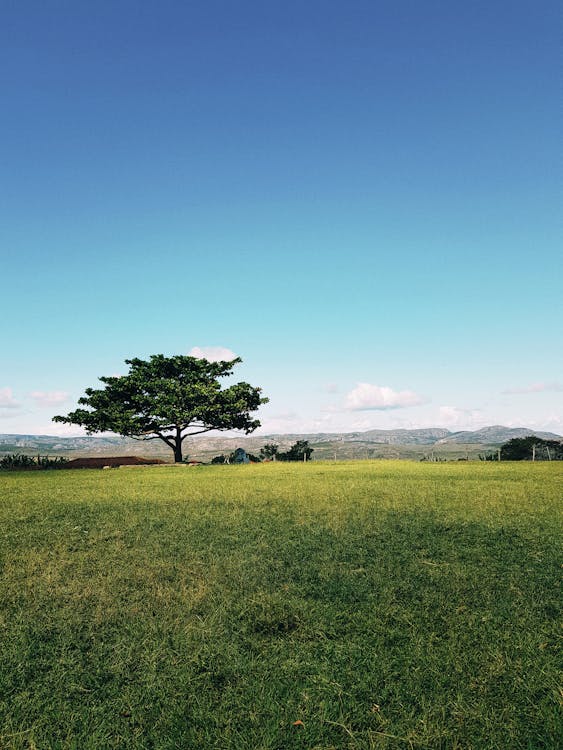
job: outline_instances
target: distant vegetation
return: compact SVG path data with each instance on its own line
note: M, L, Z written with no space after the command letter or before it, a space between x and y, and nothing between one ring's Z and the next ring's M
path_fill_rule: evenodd
M563 460L563 441L543 439L536 436L531 435L526 437L514 438L504 444L496 451L480 455L481 460L488 461L544 461Z
M275 460L278 454L279 450L279 444L269 443L263 446L260 450L260 456L261 460Z
M60 456L30 456L25 454L16 453L0 457L0 470L9 470L13 471L20 470L43 470L64 468L68 461L67 458Z
M287 452L279 452L276 454L277 460L284 461L306 461L311 460L312 453L314 452L307 440L298 440Z
M452 433L442 429L410 430L374 430L352 433L265 435L251 435L240 437L212 433L185 439L183 457L189 453L190 461L209 462L217 455L229 456L238 446L263 460L274 457L262 454L262 449L269 445L282 452L287 452L297 440L307 440L314 453L314 460L382 459L386 458L420 460L456 460L460 459L477 460L488 453L498 454L498 448L512 438L533 435L541 439L561 441L562 437L552 433L536 432L530 429L495 426L474 432ZM114 435L65 437L29 435L0 435L0 455L17 452L64 455L70 458L101 456L139 456L170 461L170 447L160 440L144 442Z
M310 461L314 451L306 440L300 440L295 443L286 451L279 451L279 446L275 444L267 444L261 448L259 456L248 453L239 447L233 452L227 456L223 454L214 457L211 461L212 464L217 464L258 463L264 461Z

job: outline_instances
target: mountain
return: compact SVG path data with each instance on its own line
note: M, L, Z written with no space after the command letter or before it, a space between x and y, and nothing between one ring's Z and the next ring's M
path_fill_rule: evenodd
M96 437L90 436L68 437L62 437L43 435L3 434L0 438L0 451L5 452L11 450L15 452L25 452L29 449L54 452L53 451L85 450L109 448L122 445L126 442L135 442L119 436L110 436Z
M340 433L280 434L240 436L229 434L208 434L189 438L185 445L186 451L191 457L206 461L218 454L228 454L241 445L250 453L258 453L263 444L275 442L284 451L297 440L308 440L314 449L314 457L319 459L382 458L419 458L433 454L453 459L463 457L477 458L480 451L496 447L512 438L532 435L546 439L562 440L561 435L524 428L512 428L496 425L473 431L452 432L444 428L373 430L362 432ZM161 441L144 442L112 435L100 436L63 437L40 435L0 434L0 454L15 453L63 455L67 457L133 455L171 459L171 450Z
M371 430L360 433L352 433L358 439L375 443L379 443L393 445L401 445L405 444L418 445L432 445L451 434L447 429L439 428L426 428L424 429L415 429L409 430L405 429L389 430Z
M436 446L447 443L466 444L474 444L476 443L489 445L501 444L506 442L511 439L524 437L532 435L544 439L553 439L558 440L562 437L553 433L533 430L526 428L509 428L498 425L483 428L476 431L463 431L451 433L437 441Z

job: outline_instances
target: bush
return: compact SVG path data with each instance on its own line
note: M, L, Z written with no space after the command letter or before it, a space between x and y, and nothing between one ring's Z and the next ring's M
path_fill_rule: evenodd
M0 470L42 470L62 468L69 460L61 456L53 456L53 457L37 455L38 456L29 456L25 454L15 453L3 457L0 461Z
M514 438L510 440L501 447L501 460L509 460L513 461L524 460L563 460L563 443L556 440L547 440L530 435L522 438Z
M279 445L272 443L266 444L260 449L260 454L261 460L275 460L278 454L279 450Z
M496 452L492 452L483 454L479 454L479 460L484 461L498 461L499 459L499 455L498 451Z
M307 440L303 440L298 441L286 452L277 453L277 459L283 461L306 461L311 460L311 455L314 449L310 448Z

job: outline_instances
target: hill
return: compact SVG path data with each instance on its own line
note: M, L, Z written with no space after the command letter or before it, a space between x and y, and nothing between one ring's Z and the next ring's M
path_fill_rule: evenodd
M440 439L436 444L455 443L471 444L476 443L491 445L501 444L513 438L520 438L532 435L544 439L561 439L561 436L548 432L531 430L527 428L510 428L497 425L486 427L476 431L463 431L452 433Z
M443 428L380 430L376 429L362 432L341 433L277 434L244 436L228 434L209 434L189 439L186 447L190 457L208 461L214 455L232 452L237 446L243 446L247 451L257 453L264 444L274 442L284 451L297 440L308 440L314 448L314 459L393 458L405 458L418 459L430 455L447 458L477 458L480 451L496 447L512 438L532 435L546 439L562 440L561 435L524 428L512 428L496 425L473 431L461 431L453 432ZM112 435L95 436L62 437L43 435L2 434L0 438L0 455L14 452L64 455L69 457L126 455L155 457L171 460L170 450L159 441L144 442Z

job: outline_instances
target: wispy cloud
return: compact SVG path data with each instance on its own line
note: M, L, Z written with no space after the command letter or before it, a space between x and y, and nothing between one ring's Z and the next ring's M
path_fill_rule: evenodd
M43 408L48 407L66 402L69 398L70 394L64 391L51 391L47 392L43 391L34 391L30 393L30 397L34 400L37 406Z
M201 347L195 346L188 352L189 356L205 359L210 362L225 361L231 361L239 356L231 350L227 348L219 346L209 346Z
M8 387L0 388L0 419L12 419L20 417L24 410L21 403L14 398L12 389Z
M469 429L476 429L485 425L485 423L482 412L478 409L465 409L452 406L441 406L438 411L438 418L435 420L436 426L450 428Z
M30 427L29 433L32 434L67 437L82 437L87 436L86 430L78 426L54 423L37 423ZM102 435L110 434L112 433L102 433ZM95 435L98 437L101 435Z
M563 432L563 417L559 414L548 414L543 417L535 418L526 418L516 417L505 421L507 427L523 427L541 431L553 432L553 433L561 435Z
M8 387L0 388L0 409L16 409L20 407L20 403L14 399L12 389Z
M516 388L510 388L503 391L503 394L528 394L546 392L563 392L563 384L556 382L537 382L539 383L534 383L527 386Z
M330 394L335 394L339 392L339 387L337 383L332 382L325 384L324 389L325 391Z
M426 399L411 390L395 391L389 387L366 383L358 383L356 387L347 394L345 401L345 409L353 411L370 410L383 410L403 408L419 405L425 403Z

